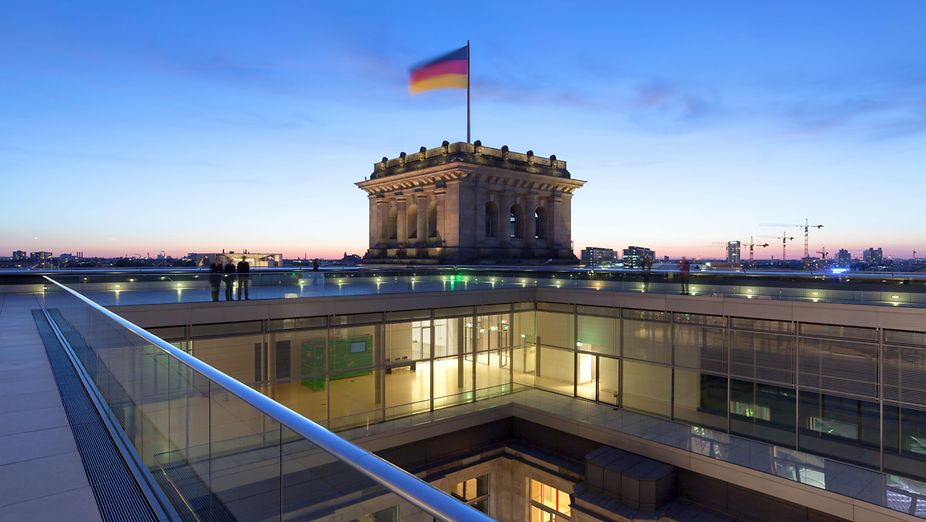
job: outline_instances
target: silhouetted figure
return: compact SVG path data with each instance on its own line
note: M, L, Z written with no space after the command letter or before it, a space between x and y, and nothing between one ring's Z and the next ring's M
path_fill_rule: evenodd
M652 262L648 257L644 257L642 261L643 283L643 291L649 291Z
M225 295L225 300L229 301L233 300L233 287L236 277L236 268L230 258L224 268L224 276L226 288Z
M312 262L312 270L314 271L318 271L319 269L319 262L318 258L314 258Z
M242 295L242 288L244 291L245 300L249 300L249 275L250 265L243 257L242 259L237 265L237 275L238 281L237 296L237 300L241 301Z
M210 270L209 281L211 289L211 295L212 301L217 302L219 297L219 292L222 279L222 266L219 260L217 258L210 266Z
M689 286L690 266L690 262L684 256L679 263L679 267L681 288L681 295L689 295Z

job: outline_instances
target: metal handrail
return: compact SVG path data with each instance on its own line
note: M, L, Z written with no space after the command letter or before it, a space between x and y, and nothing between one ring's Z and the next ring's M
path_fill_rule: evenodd
M77 292L61 284L46 275L44 279L69 293L109 319L146 341L156 346L257 409L329 453L338 459L412 504L439 519L449 521L489 521L493 519L456 499L406 471L357 446L292 410L181 350L103 307Z

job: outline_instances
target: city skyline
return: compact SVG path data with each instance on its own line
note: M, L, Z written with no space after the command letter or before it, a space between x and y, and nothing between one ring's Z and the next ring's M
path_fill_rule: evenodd
M364 253L367 239L367 199L356 186L380 158L465 139L465 92L452 90L408 95L407 71L414 64L472 41L473 140L566 160L572 176L589 182L573 201L573 248L645 245L661 255L723 258L720 242L764 237L770 245L755 256L779 258L782 231L796 238L787 247L791 260L803 254L802 229L760 226L764 223L820 223L825 228L810 231L811 251L847 249L855 256L870 247L883 247L885 256L904 258L926 249L926 237L917 229L926 137L925 5L917 2L784 4L769 7L718 2L707 8L676 4L670 10L602 4L583 11L541 2L535 10L476 3L467 8L477 14L449 27L438 10L407 3L400 8L276 4L273 13L217 4L128 6L112 3L93 7L48 3L3 6L0 27L10 43L0 55L0 136L0 169L7 186L0 216L0 256L16 250L70 252L105 256L231 250L282 252L285 257L339 257L344 253Z

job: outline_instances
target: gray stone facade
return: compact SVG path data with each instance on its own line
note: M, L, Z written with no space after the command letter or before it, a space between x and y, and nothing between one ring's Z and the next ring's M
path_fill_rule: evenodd
M544 263L571 264L578 262L571 245L571 201L574 191L584 185L584 181L571 179L564 160L534 156L532 150L525 153L511 153L505 145L500 149L459 142L451 144L445 141L440 148L428 149L422 147L417 153L405 154L376 163L370 179L356 183L369 197L369 248L363 260L373 264L465 264L498 263L540 264Z

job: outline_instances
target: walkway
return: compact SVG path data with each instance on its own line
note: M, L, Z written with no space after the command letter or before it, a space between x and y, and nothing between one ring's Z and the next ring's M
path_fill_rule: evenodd
M0 294L0 423L0 520L52 521L65 519L87 521L100 520L100 513L82 463L43 344L30 311L39 307L37 296L28 294Z

